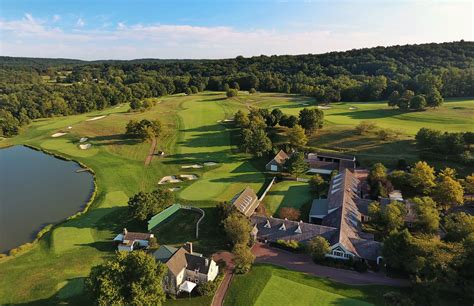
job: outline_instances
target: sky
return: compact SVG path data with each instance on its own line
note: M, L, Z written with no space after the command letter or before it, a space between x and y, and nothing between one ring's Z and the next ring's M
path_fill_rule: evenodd
M473 41L474 23L474 0L450 0L438 1L416 0L286 0L223 0L219 1L199 0L0 0L0 56L71 58L88 60L111 59L159 58L168 59L231 58L241 55L245 56L320 53L349 50L356 48L465 40Z

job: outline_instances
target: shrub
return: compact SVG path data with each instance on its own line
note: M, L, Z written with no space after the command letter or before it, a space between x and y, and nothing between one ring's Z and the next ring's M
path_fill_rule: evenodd
M229 98L234 97L238 95L238 91L235 89L230 89L226 91L226 96Z
M355 271L362 273L366 272L368 268L366 263L358 260L357 260L353 262L353 267Z
M279 214L280 218L287 218L288 220L292 220L296 221L300 220L300 216L301 214L299 210L294 208L288 207L284 207L280 209Z
M377 135L379 138L380 139L386 141L396 139L399 137L400 133L399 131L393 129L389 129L387 128L385 129L380 129L377 131Z
M222 281L224 274L219 274L214 281L212 281L200 284L197 287L197 292L202 296L213 296L217 290L221 281Z
M295 251L300 249L301 247L301 246L298 241L294 240L284 240L281 239L277 240L277 245L283 248L291 251Z
M375 131L377 127L376 123L368 121L362 121L356 126L356 130L359 135L363 135L369 133L369 132L373 132Z
M255 257L248 246L243 244L236 244L233 249L232 252L234 255L235 273L240 274L244 274L250 271L250 270L255 259Z
M255 88L251 88L249 91L250 94L255 94L257 92Z
M308 249L312 257L315 262L319 262L325 259L325 255L330 252L330 247L329 243L325 238L320 236L316 236L310 241L308 245Z

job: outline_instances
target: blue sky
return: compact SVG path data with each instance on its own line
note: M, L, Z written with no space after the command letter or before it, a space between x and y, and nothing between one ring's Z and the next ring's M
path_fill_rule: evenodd
M246 1L214 1L104 0L100 1L56 0L0 0L0 55L16 56L59 57L87 59L125 59L150 57L157 58L222 58L240 55L320 53L381 45L451 41L463 39L473 41L473 1L421 1L354 0L350 1L278 1L268 0Z

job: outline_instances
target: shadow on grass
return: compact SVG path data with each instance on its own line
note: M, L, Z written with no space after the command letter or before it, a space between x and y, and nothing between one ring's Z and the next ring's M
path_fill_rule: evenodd
M129 138L127 137L123 134L116 134L112 135L108 135L89 137L88 141L93 142L94 142L94 146L99 146L118 145L135 145L142 142L142 140L138 139Z

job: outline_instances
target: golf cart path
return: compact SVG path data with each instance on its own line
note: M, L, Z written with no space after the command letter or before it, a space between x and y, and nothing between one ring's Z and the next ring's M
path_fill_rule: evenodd
M153 137L149 153L145 161L145 166L148 166L151 162L153 158L157 142L155 137L154 139Z
M325 277L338 282L350 285L381 285L401 287L410 286L410 282L405 279L398 279L390 278L380 273L371 272L361 273L354 271L334 268L315 264L308 254L297 254L271 247L261 243L256 243L252 249L252 253L257 257L255 262L272 264L284 267L291 270L307 273L320 277Z
M234 274L233 254L224 250L223 252L218 252L213 255L213 260L217 262L221 260L226 263L225 274L224 279L223 279L214 296L212 301L211 306L222 306L227 292L231 284Z

